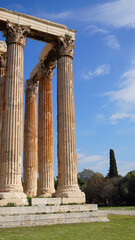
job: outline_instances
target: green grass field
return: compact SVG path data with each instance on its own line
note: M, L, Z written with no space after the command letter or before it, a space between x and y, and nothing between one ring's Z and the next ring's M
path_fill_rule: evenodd
M110 222L102 223L86 223L76 224L60 225L46 226L32 227L18 228L14 228L0 229L0 240L27 240L43 240L41 239L50 240L135 240L135 217L131 216L119 216L111 215L109 216Z

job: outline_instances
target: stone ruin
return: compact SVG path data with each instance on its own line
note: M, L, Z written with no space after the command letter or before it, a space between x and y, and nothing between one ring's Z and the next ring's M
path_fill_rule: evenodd
M85 203L85 195L79 188L77 178L76 132L75 127L74 89L73 84L73 70L72 66L75 35L75 31L71 29L69 31L66 26L34 17L0 8L0 28L7 42L0 42L0 205L4 205L11 201L19 205L27 204L26 195L32 197L36 196L68 198L70 202ZM24 49L26 42L26 37L47 43L40 54L38 63L30 74L25 83L25 110L24 133L23 176L24 183L22 188L21 175L22 177L22 156L23 134L23 71ZM56 193L54 187L54 160L53 137L53 121L52 98L52 84L53 70L57 67L57 144L58 166L58 187ZM38 112L38 137L37 134L37 92L39 97ZM39 175L38 186L37 185L37 171Z
M30 226L67 223L92 222L103 222L108 221L106 213L98 212L97 204L85 204L85 195L79 188L77 178L77 165L76 142L74 95L72 62L75 37L75 31L71 29L69 31L66 26L34 17L0 8L0 28L7 42L0 41L0 206L15 204L17 207L0 207L0 227ZM23 167L23 187L22 184L22 156L23 134L23 70L24 48L26 41L26 37L47 43L40 54L38 63L30 74L28 79L25 82L25 109L24 132ZM57 145L58 167L58 187L56 192L54 186L54 160L53 137L53 121L52 98L52 84L53 70L57 67ZM32 207L23 206L28 204L26 196L34 197L37 196L44 198L32 198ZM37 119L37 92L39 97L38 102L38 122ZM37 172L40 177L37 182ZM38 137L37 134L37 121L38 123Z

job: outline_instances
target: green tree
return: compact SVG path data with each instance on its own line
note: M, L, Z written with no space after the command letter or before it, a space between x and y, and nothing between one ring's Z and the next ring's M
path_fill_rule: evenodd
M134 205L135 203L135 170L133 171L127 173L127 174L122 180L119 187L120 197L121 195L121 200L122 204L130 205Z
M118 177L118 174L116 161L114 151L113 149L110 149L110 166L108 176L110 178L114 177Z
M104 204L104 199L102 194L104 186L105 186L105 181L106 181L104 177L101 173L96 172L89 180L87 186L84 190L84 191L86 195L86 199L87 203L91 203Z
M120 205L120 198L119 189L119 185L121 181L122 177L114 177L112 178L106 179L106 182L104 187L103 190L102 194L104 198L105 202L105 204L111 206L115 206Z
M57 190L58 184L58 176L56 176L56 180L54 177L54 184L55 190Z
M87 182L84 180L80 178L78 178L78 184L81 190L84 191L85 187L87 186Z

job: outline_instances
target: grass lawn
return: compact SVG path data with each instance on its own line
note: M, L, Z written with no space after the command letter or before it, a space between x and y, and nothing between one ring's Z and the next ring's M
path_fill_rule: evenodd
M98 207L98 210L135 210L135 206L124 206L122 207Z
M32 227L18 228L14 228L0 229L0 240L20 240L24 239L31 240L43 240L41 239L50 240L121 240L135 240L135 217L133 216L110 215L109 217L110 221L111 222L101 223L88 223L61 225L46 226Z

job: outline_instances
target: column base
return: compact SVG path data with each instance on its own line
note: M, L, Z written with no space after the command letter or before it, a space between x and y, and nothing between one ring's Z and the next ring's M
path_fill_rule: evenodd
M78 185L76 186L61 186L61 187L59 186L56 192L57 193L55 193L51 196L55 197L59 197L63 199L62 202L63 204L76 203L80 204L81 203L85 203L85 196L84 192L83 192L80 190Z
M23 192L27 195L25 196L33 197L37 196L37 191L25 191Z
M38 191L37 196L40 197L53 197L51 196L55 193L55 189L48 189L44 190Z
M28 202L26 196L23 192L16 192L10 191L12 192L0 192L0 206L5 206L10 203L13 204L15 204L17 206L21 206L28 205Z

